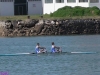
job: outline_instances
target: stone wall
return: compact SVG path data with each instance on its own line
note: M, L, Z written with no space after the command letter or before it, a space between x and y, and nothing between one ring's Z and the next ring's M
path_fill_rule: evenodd
M8 20L2 23L2 25L0 25L0 36L8 37L11 36L17 37L18 36L31 36L46 35L69 35L78 34L76 35L83 34L100 34L100 19L68 19L52 20L41 20L31 19L28 19L24 20L19 20L15 21L17 20L14 21Z

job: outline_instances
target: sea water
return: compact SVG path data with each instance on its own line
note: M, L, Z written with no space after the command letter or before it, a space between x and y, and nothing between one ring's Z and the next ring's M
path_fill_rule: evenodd
M78 35L74 36L44 36L26 37L16 37L0 38L0 54L8 54L13 53L11 54L18 53L28 53L35 52L35 49L36 43L40 43L40 46L46 47L46 49L49 53L51 49L51 42L55 42L55 45L61 47L62 51L65 52L98 52L95 54L46 54L36 55L38 54L33 55L15 56L0 56L0 75L100 75L100 35Z

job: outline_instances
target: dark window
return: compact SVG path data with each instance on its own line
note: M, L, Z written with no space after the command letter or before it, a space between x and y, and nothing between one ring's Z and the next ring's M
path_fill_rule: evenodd
M56 3L64 3L64 0L56 0Z
M19 4L20 3L26 3L27 0L15 0L15 3Z
M68 3L75 3L77 1L75 0L67 0Z
M88 0L79 0L79 2L88 2Z
M53 3L53 0L45 0L45 3Z
M99 0L90 0L90 3L99 3Z

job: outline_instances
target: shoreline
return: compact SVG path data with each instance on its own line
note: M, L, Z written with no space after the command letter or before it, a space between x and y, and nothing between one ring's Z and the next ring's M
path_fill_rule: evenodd
M51 20L49 19L50 20L46 19L48 20L40 19L33 19L27 18L29 19L21 20L12 20L0 21L2 22L2 26L0 22L0 37L24 37L39 36L50 36L61 35L59 36L68 35L91 35L100 34L100 19L91 19L93 18L89 19L58 19L60 20L56 19Z

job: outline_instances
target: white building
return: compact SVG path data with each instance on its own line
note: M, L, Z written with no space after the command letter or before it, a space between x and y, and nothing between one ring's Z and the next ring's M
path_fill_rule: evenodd
M100 0L44 0L43 5L43 14L47 14L46 13L48 14L55 11L59 8L66 6L70 6L75 7L76 6L89 7L96 6L100 8Z
M19 15L38 15L45 14L49 14L53 12L62 7L66 6L70 6L75 7L76 6L89 7L96 6L100 8L100 0L0 0L0 16L4 16Z

